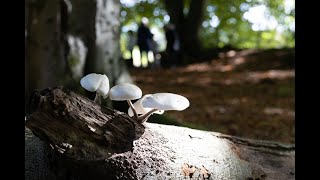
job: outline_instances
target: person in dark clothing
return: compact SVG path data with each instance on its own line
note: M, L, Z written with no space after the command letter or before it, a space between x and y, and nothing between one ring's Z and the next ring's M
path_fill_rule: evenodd
M151 46L153 35L150 30L148 26L148 20L145 18L143 18L141 23L138 29L137 36L137 44L138 44L141 56L142 59L142 54L144 53L149 54L147 53L151 50Z

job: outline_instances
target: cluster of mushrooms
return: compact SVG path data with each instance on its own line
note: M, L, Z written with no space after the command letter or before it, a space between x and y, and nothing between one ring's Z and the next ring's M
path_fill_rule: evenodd
M144 123L153 113L162 114L165 112L163 111L174 110L181 111L189 107L190 104L188 99L185 97L177 94L169 93L163 93L147 94L142 97L142 92L140 88L135 85L128 83L124 83L113 86L110 90L109 81L107 76L103 74L92 73L83 77L80 81L81 86L85 89L91 92L96 92L94 102L101 104L101 98L106 98L109 96L110 100L117 101L127 101L128 105L129 105L128 114L130 117L134 117L136 121L140 123ZM138 99L133 105L131 100L135 100Z

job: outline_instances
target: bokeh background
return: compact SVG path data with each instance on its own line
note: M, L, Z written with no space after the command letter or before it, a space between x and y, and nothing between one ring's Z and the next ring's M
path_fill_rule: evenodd
M229 1L215 0L68 0L25 0L25 90L26 114L28 107L28 100L33 90L61 85L93 100L94 94L83 89L80 85L80 80L84 75L95 72L105 74L109 77L110 86L125 82L137 84L145 94L168 92L180 94L190 99L190 107L183 111L168 111L161 115L152 115L148 121L158 123L168 124L224 133L244 137L295 143L295 73L294 69L295 53L295 0L235 0ZM129 109L126 103L116 102L105 99L103 105L125 112Z

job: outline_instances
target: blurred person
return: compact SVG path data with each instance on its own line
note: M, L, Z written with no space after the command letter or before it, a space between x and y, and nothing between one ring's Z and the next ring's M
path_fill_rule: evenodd
M133 54L132 54L134 46L137 44L137 39L132 30L129 30L128 33L128 39L127 50L130 51L131 58L132 60Z
M151 44L150 48L151 47L149 52L148 55L149 61L151 64L151 68L159 68L160 66L160 61L159 54L160 56L159 49L159 45L156 40L152 39L150 43Z
M139 47L140 52L141 56L141 60L143 56L144 53L147 57L148 52L150 51L152 47L153 35L150 30L148 26L148 19L144 17L141 22L138 28L137 37L137 44Z

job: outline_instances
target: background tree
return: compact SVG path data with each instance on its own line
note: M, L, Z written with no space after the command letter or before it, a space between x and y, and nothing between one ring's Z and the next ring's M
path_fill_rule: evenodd
M213 0L200 1L182 0L173 1L161 0L148 0L130 1L121 0L122 4L121 21L123 25L123 33L127 32L128 29L135 30L137 25L136 23L140 21L143 16L149 18L151 27L158 28L161 33L163 33L162 29L163 25L170 22L176 25L178 29L181 42L181 46L184 55L192 58L187 58L185 63L190 63L194 61L199 61L203 59L211 59L215 57L219 51L232 48L234 49L255 48L275 48L294 47L294 1L290 0L282 0L278 1L272 0L259 0L243 1L237 0L233 1ZM258 11L258 15L252 15ZM121 46L123 51L125 46Z
M60 30L62 29L61 18L62 20L61 11L61 4L57 1L48 1L29 0L25 1L26 15L25 25L26 29L26 35L25 68L26 68L25 75L25 97L27 98L34 89L39 88L45 88L49 86L54 86L59 85L66 72L66 60L64 55L65 51L64 44L64 33Z
M116 1L106 0L99 0L95 1L89 0L72 0L73 10L70 21L70 34L81 38L88 49L84 69L84 75L94 72L107 74L112 84L115 84L120 77L127 72L123 64L120 60L121 58L119 41L120 35L120 24L119 20L120 16L120 3Z
M168 13L170 17L170 22L174 24L177 29L179 35L180 43L181 53L191 56L195 56L201 53L201 45L198 34L200 25L202 24L203 13L205 2L204 0L194 0L186 2L182 0L172 1L168 0L164 0L165 6ZM190 7L186 10L186 5Z
M98 73L106 74L109 78L111 85L121 82L132 82L121 58L119 41L120 33L120 4L118 1L106 0L61 0L60 3L55 1L46 2L30 1L26 1L26 30L27 34L26 49L26 99L32 90L60 85L64 85L72 89L76 89L80 87L79 81L82 76L93 72ZM83 69L80 76L76 78L69 73L71 71L70 62L69 49L74 44L68 44L69 37L80 38L87 49Z

